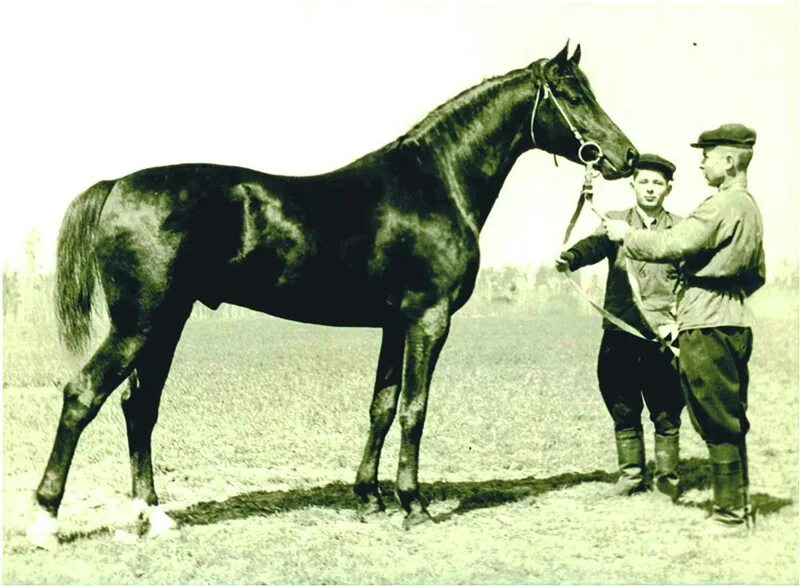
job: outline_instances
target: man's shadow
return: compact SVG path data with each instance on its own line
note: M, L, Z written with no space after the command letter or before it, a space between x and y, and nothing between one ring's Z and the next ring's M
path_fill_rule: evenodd
M692 489L703 490L711 489L711 477L710 464L708 459L690 458L679 462L678 469L682 494ZM751 493L749 497L751 506L759 516L772 514L791 504L791 499L774 497L764 493ZM697 502L678 502L684 506L693 507L710 510L712 503L711 498ZM653 467L652 462L647 466L652 477Z
M341 510L356 509L357 501L350 484L336 482L324 486L283 491L254 491L231 497L222 501L201 502L179 510L170 511L170 516L181 525L206 525L234 519L243 519L255 516L265 516L313 507L320 507ZM438 522L478 509L490 508L590 482L614 483L618 474L597 470L589 473L566 473L546 478L529 477L520 479L430 483L421 485L421 492L431 501L454 500L458 502L456 508L435 518ZM710 467L707 459L691 458L680 461L678 468L683 491L694 489L707 489L711 486ZM772 514L791 504L792 500L761 493L751 494L751 503L760 515ZM389 495L394 495L394 482L380 482L380 488L388 509L399 507ZM680 502L684 506L710 509L711 499L699 502ZM649 466L652 475L652 462Z

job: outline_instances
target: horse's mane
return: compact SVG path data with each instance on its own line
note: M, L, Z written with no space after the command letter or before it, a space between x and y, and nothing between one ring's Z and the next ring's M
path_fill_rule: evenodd
M451 99L443 103L434 109L399 139L401 143L407 141L422 144L427 143L439 136L446 135L457 135L457 131L463 130L463 122L471 117L474 112L484 106L493 99L510 84L518 82L521 76L530 77L531 73L530 68L522 68L500 75L491 77L463 91Z
M351 170L358 169L372 161L379 160L389 152L402 164L407 160L414 160L418 163L429 157L432 151L438 149L444 144L465 140L465 133L469 133L469 122L480 119L474 114L494 100L511 85L520 83L520 80L529 80L533 84L533 76L537 74L529 66L485 79L436 107L404 134L377 150L367 154L347 165L339 170Z

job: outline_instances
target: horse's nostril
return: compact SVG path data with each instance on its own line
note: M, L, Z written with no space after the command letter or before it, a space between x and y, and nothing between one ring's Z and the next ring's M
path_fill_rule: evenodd
M628 167L633 167L636 163L638 159L638 154L636 150L632 148L628 148L626 155L626 163Z

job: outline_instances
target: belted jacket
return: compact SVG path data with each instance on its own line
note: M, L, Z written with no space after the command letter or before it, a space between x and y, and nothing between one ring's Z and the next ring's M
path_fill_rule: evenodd
M624 254L637 261L670 262L681 261L681 285L678 292L678 325L680 330L727 326L752 327L752 314L745 300L764 284L766 272L763 244L763 224L759 208L747 189L744 177L705 199L682 223L667 231L632 230L626 235L623 247Z

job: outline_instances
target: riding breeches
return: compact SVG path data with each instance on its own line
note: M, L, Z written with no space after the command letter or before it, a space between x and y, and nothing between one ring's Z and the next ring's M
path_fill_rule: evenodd
M681 331L678 338L680 349L680 379L686 398L688 410L694 427L705 441L710 444L739 443L748 431L749 425L746 415L749 378L748 363L752 350L753 338L751 329L743 327L714 327Z
M598 358L597 371L600 392L614 423L615 431L630 429L642 430L641 415L644 404L646 404L657 435L674 435L678 433L681 423L680 416L684 406L684 400L677 371L672 353L655 342L639 338L615 329L604 329Z

